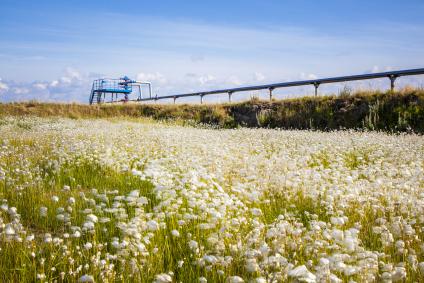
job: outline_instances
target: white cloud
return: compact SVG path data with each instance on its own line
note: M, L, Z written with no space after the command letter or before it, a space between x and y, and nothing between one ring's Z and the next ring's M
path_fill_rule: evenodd
M65 38L63 42L52 41L18 42L2 42L2 51L13 54L15 49L22 50L30 50L36 54L49 54L54 51L55 56L47 56L42 63L30 61L14 62L14 73L7 79L35 78L33 80L49 80L46 90L55 93L69 91L74 92L75 88L85 89L84 83L91 87L90 80L105 75L95 74L86 76L73 68L66 68L61 75L55 73L61 62L74 62L73 54L78 54L78 66L86 72L92 71L114 77L127 73L139 80L151 81L156 89L160 89L159 95L173 94L188 90L209 89L245 85L259 84L264 81L275 82L298 80L300 72L305 71L302 79L312 79L317 77L310 73L319 73L319 77L355 74L375 65L375 71L385 70L385 66L393 64L398 69L419 66L423 61L423 29L418 26L413 26L397 23L369 26L360 23L346 33L331 33L316 26L262 25L258 26L223 24L192 21L188 19L168 19L157 17L141 17L118 14L114 14L114 21L97 18L80 24L63 22L66 31L72 31L71 41ZM116 42L123 41L129 43L120 46L108 44L112 39ZM93 39L93 33L88 31L96 31L96 45L85 44ZM185 77L186 73L197 74L192 78ZM62 29L58 27L54 30L58 32ZM11 73L5 68L4 73ZM261 73L256 70L264 72L267 78ZM113 22L120 22L119 26Z
M11 81L0 81L0 91L2 91L1 100L6 102L9 101L29 101L27 100L72 102L73 101L86 102L90 93L91 83L87 76L83 75L75 69L67 68L64 71L64 75L59 79L48 81L19 82Z
M68 67L65 70L64 75L58 81L64 84L71 84L77 81L79 81L83 80L83 77L80 72L72 68Z
M242 85L244 83L236 76L230 76L226 81L227 84L238 86Z
M318 78L317 75L313 74L309 74L302 72L299 76L300 79L303 80L314 80Z
M78 52L79 56L78 64L88 75L73 68L66 68L62 74L55 74L59 62L49 57L43 58L43 68L38 67L40 62L23 62L13 68L19 71L8 79L36 78L27 97L36 92L39 98L66 100L77 98L85 102L87 98L92 79L103 77L118 77L125 73L140 81L151 81L158 95L168 95L190 91L198 91L247 85L261 84L265 81L274 82L314 79L319 72L319 78L360 73L374 65L373 72L387 70L385 66L393 64L398 69L402 68L414 67L423 58L422 39L423 29L417 28L413 30L404 26L381 25L382 29L380 28L357 25L354 30L339 34L326 32L315 27L289 26L267 26L255 27L199 22L194 22L187 20L166 20L162 18L126 17L119 27L106 20L94 20L85 24L83 29L73 29L69 26L81 40L61 43L53 42L32 42L28 45L18 42L5 46L11 50L16 48L36 50L43 54L53 51L59 55L62 62L73 62L69 54ZM86 30L96 30L101 36L95 37L99 44L89 46L85 43L92 39L92 34ZM124 40L131 43L119 46L109 45L112 34L115 41ZM10 89L16 83L0 82ZM399 40L400 36L411 38L407 45L404 40ZM115 20L120 20L120 15L115 15ZM4 87L0 86L0 91L5 92ZM139 66L143 66L141 74ZM145 27L140 31L139 26Z
M75 69L68 67L65 70L65 76L71 78L69 79L74 79L81 80L82 76L79 71L78 71Z
M260 81L258 82L265 80L265 76L261 73L259 72L255 72L254 75L254 80L256 81Z
M164 84L168 81L167 80L165 77L165 76L158 72L154 72L156 73L138 73L136 76L136 80L139 81L145 81L154 83L159 84Z
M28 88L24 87L15 87L12 89L13 93L20 95L23 94L27 94L31 91Z
M204 76L200 76L198 79L201 85L203 85L207 83L215 80L215 77L211 75L206 75Z
M390 66L386 66L382 68L378 67L380 66L374 65L372 69L369 71L364 72L367 73L371 72L372 73L385 72L393 70L393 67Z
M380 72L380 70L378 66L374 65L371 71L372 73L376 73Z
M60 78L60 82L61 82L65 84L70 84L72 81L72 79L68 77L62 77Z
M216 71L211 73L199 72L180 73L179 75L165 74L159 72L147 73L138 73L135 77L139 80L152 82L154 90L153 94L158 96L210 90L260 84L261 81L280 82L284 80L279 75L271 72L266 76L259 72L246 71L239 74L236 70L230 74ZM89 74L81 73L76 70L66 68L61 78L48 81L18 82L0 80L1 101L26 101L34 99L41 101L57 101L68 102L75 101L87 103L93 77ZM280 89L273 94L277 97L283 99L283 93L293 94L294 95L310 94L314 91L312 87L299 88ZM390 86L388 80L382 80L381 83L377 80L362 82L351 85L356 87L386 89ZM400 88L406 84L418 86L423 86L423 77L411 78L405 78L400 78L396 83L396 87ZM303 72L293 76L284 76L285 81L305 80L318 78L315 74ZM268 94L264 92L247 92L245 93L238 93L232 98L235 100L247 99L252 95L267 97ZM320 93L336 93L343 85L332 84L330 85L324 85L320 87ZM208 96L209 101L224 101L228 97L224 95ZM180 101L189 101L198 102L198 98L187 98ZM387 68L383 66L383 70Z
M44 90L47 89L48 85L47 83L35 83L34 82L33 87L40 90Z
M9 87L6 83L2 82L2 80L0 77L0 92L4 92L9 90Z
M188 85L195 86L196 84L205 85L210 84L210 83L215 81L216 79L216 77L210 74L200 74L188 73L184 76L188 79L186 82Z

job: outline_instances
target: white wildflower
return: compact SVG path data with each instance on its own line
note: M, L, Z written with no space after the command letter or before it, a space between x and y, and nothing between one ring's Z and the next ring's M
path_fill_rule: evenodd
M192 240L189 241L189 246L192 251L196 251L194 250L198 249L198 243L196 241Z
M97 223L98 221L98 217L96 215L92 214L88 214L86 217L87 221L94 223Z
M309 283L316 282L316 276L307 269L306 266L302 265L303 266L299 266L293 269L288 272L288 276L302 282L307 282Z
M88 242L84 244L84 249L89 250L93 247L92 243Z
M257 272L259 270L259 266L255 258L251 258L246 260L245 268L247 272L252 273Z
M94 282L94 277L90 275L84 275L80 277L78 281L79 282L83 282L90 283Z
M149 231L155 231L159 229L159 225L156 221L152 220L151 220L146 223L146 224Z
M159 274L155 276L155 278L154 282L157 283L168 283L172 282L172 278L169 274L163 273L164 274Z
M14 228L12 224L6 224L5 229L4 227L4 231L5 235L10 236L16 235L14 234L16 233Z
M231 276L226 279L226 283L243 283L244 281L241 277L237 276Z
M47 215L47 211L48 211L47 207L40 207L39 212L40 212L40 216L42 217L46 217Z

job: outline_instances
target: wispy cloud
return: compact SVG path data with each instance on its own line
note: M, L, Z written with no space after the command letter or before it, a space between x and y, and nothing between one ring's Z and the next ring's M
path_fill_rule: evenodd
M208 24L184 20L168 20L157 18L138 18L113 13L112 17L104 17L81 19L77 22L63 23L57 28L42 29L27 27L36 39L16 41L6 37L0 38L0 66L14 66L6 70L0 67L0 74L4 79L0 84L0 97L1 101L36 99L40 100L87 101L92 79L99 77L119 77L125 74L137 79L151 81L154 86L154 92L161 95L235 86L354 74L372 71L384 70L389 66L394 69L417 67L424 63L424 51L422 47L424 33L422 29L412 28L408 30L408 44L397 39L405 39L405 29L395 28L389 31L394 25L388 24L387 30L378 26L357 26L345 33L329 34L314 27L279 26L251 27L217 24ZM57 70L77 65L79 69L66 68L61 75Z
M84 76L76 70L71 68L66 68L63 74L60 78L49 81L15 82L17 81L0 81L0 101L27 101L31 100L44 101L75 102L84 102L88 99L88 95L90 84L90 80L88 76Z
M2 82L2 80L0 77L0 93L5 92L9 90L9 87L6 83Z

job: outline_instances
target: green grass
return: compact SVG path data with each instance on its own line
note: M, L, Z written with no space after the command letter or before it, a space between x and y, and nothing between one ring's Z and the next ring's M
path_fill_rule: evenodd
M395 92L369 91L359 91L355 92L343 90L337 95L298 98L268 101L263 101L256 99L244 102L228 104L209 104L203 105L189 104L167 105L161 104L92 105L40 103L36 102L0 104L0 116L14 116L31 115L43 117L67 117L75 119L86 118L108 118L119 117L123 119L146 118L164 121L176 121L181 124L188 125L206 124L224 128L235 128L240 126L294 129L315 129L320 130L353 129L379 130L390 132L404 132L413 131L419 133L424 133L424 91L420 89L406 88ZM19 125L24 129L30 125Z
M37 174L36 180L24 174L14 173L15 169L22 165L21 160L14 155L4 155L0 162L9 165L5 168L13 182L4 181L0 183L0 199L6 199L9 207L16 207L19 213L21 222L27 229L28 234L33 234L37 237L32 243L2 242L0 257L0 282L26 282L37 281L37 274L44 274L49 281L67 282L74 281L83 274L93 274L97 281L102 281L99 270L91 265L76 277L70 275L69 271L89 263L96 252L115 254L116 250L110 246L111 239L122 235L117 226L119 220L112 215L104 214L112 221L97 228L94 234L83 234L79 239L65 239L67 250L74 260L71 264L69 257L63 249L63 245L54 245L43 242L43 235L48 232L54 237L60 237L70 228L64 223L56 219L57 209L70 207L67 202L70 197L74 197L76 201L69 215L73 226L82 226L86 216L80 212L86 208L94 209L93 205L83 198L93 199L92 192L93 188L99 193L116 190L123 196L136 189L149 200L143 213L151 213L159 201L153 191L153 185L147 180L142 180L128 172L119 172L88 156L75 156L71 159L61 160L47 140L28 139L13 139L8 143L15 148L14 153L25 155L27 170ZM214 282L224 282L226 277L219 274L217 268L208 269L194 264L196 257L188 247L189 240L196 239L203 246L208 247L207 238L214 230L199 230L200 221L192 220L180 227L173 216L165 218L166 228L155 232L150 240L152 244L148 249L151 254L147 261L135 254L127 258L137 259L139 272L134 273L128 263L115 262L115 270L106 277L119 282L152 282L157 274L174 271L173 280L185 282L196 282L200 276L205 276ZM243 254L235 255L233 262L222 270L227 274L241 274L244 270ZM84 251L83 246L86 242L101 243L105 245L102 250ZM129 218L134 217L135 212L133 207L128 206L124 208ZM40 216L40 207L48 207L47 217ZM181 235L178 239L170 233L174 229L180 230ZM11 220L6 213L1 213L2 218L7 222ZM52 201L53 196L59 196L59 202ZM71 187L70 191L63 191L65 185ZM179 261L184 261L183 265L179 267ZM112 200L107 207L112 207Z
M349 220L340 227L329 225L332 216L338 216L339 211L329 211L326 202L328 196L324 188L322 194L311 196L308 192L309 188L301 185L270 188L257 200L243 203L245 210L232 212L244 214L247 219L232 231L227 225L225 231L220 231L219 221L212 229L203 230L198 226L205 221L201 219L188 220L182 225L178 224L176 215L188 211L200 217L207 213L198 207L190 207L188 200L183 198L179 210L156 207L161 201L151 179L144 180L127 171L119 170L102 162L99 157L88 152L76 153L66 147L67 140L53 134L48 135L22 138L18 137L0 139L0 145L7 145L8 149L2 149L0 160L1 170L6 172L7 178L0 179L0 202L7 200L8 207L17 207L20 221L27 230L27 235L34 234L37 238L31 243L1 239L0 254L0 282L37 282L37 274L44 274L49 281L68 282L76 281L82 274L92 274L98 283L107 280L121 282L152 282L157 274L172 272L174 282L195 282L203 275L211 282L225 282L228 275L239 275L248 280L260 274L248 273L245 266L247 244L242 250L234 251L232 245L247 241L249 234L256 228L255 219L259 219L263 226L254 245L266 243L270 246L275 244L285 258L296 266L311 262L316 265L322 255L331 256L331 239L327 246L311 249L313 242L325 240L322 232L310 233L317 221L328 223L329 230L335 227L342 230L360 226L359 235L360 247L366 250L385 253L380 262L404 262L408 273L408 281L421 282L422 274L408 262L408 254L397 254L394 245L384 246L379 235L373 230L379 217L390 221L398 217L408 219L411 210L403 211L389 204L384 195L361 203L353 199L342 208ZM165 226L149 235L150 244L146 244L147 256L133 250L124 255L110 244L114 236L131 243L131 237L123 233L119 226L122 222L118 215L106 210L115 207L115 196L128 196L135 189L149 201L141 210L123 201L119 203L120 212L131 218L148 219L147 214L162 215ZM340 159L341 170L356 171L373 164L373 146L349 148L336 154L327 149L318 150L303 163L308 170L329 169ZM97 217L110 217L110 223L96 224L94 233L83 233L80 238L63 238L64 233L69 232L71 226L82 226L86 219L86 209L95 210ZM290 235L278 241L266 238L265 233L270 226L276 225L283 220L291 228L300 228L302 236ZM232 255L233 261L224 267L206 267L194 263L205 254ZM424 238L421 222L411 223L417 232L414 238L402 234L400 238L405 241L406 249L413 251L421 251L420 243ZM105 259L106 254L114 255L119 254L119 260L107 260L107 264L114 263L114 269L105 275L92 261ZM225 191L236 183L239 168L234 167L224 175ZM219 253L213 250L215 246L208 243L208 238L219 235L224 250ZM58 237L64 241L57 245L43 242L44 233L50 233L53 237ZM21 121L16 124L17 131L28 132L33 128L31 122ZM195 239L203 249L196 255L189 248L189 241ZM56 218L61 207L69 217L71 225ZM6 224L14 219L7 211L0 210L0 217ZM270 158L278 149L271 144L266 147L266 158ZM362 281L360 275L349 277L335 273L346 282L350 280ZM89 250L82 248L88 241L97 246ZM47 217L40 216L40 207L47 207ZM260 208L261 214L256 216L250 212L252 208ZM424 261L424 254L417 253L418 262ZM172 235L173 229L180 231L180 238ZM75 204L71 205L67 202L71 197L75 199ZM133 159L130 163L130 168L139 163ZM253 150L248 154L259 155L259 151ZM69 273L82 268L75 276ZM52 200L55 195L59 198L57 202ZM137 165L139 170L143 170L143 165ZM102 199L104 193L109 200ZM188 182L185 189L191 189ZM71 190L63 190L66 185ZM118 194L108 194L115 190ZM228 231L229 236L221 236ZM336 195L336 201L342 196ZM283 214L285 219L278 219Z
M53 237L62 235L69 228L55 217L59 207L69 207L67 202L70 197L74 197L76 201L69 215L73 225L81 226L85 218L80 211L91 207L81 197L82 192L89 196L92 189L96 189L99 193L116 190L123 196L134 190L139 190L141 196L145 196L149 201L145 208L146 213L150 213L158 201L153 192L153 185L148 181L142 180L128 172L119 172L94 160L80 156L60 164L48 144L44 144L30 139L25 140L12 140L10 144L15 147L31 161L27 166L29 171L38 172L37 182L31 177L17 173L13 173L15 166L20 165L20 160L13 156L3 156L2 163L10 165L6 169L14 182L0 181L0 199L6 199L9 207L16 207L23 225L36 236L35 242L31 244L12 242L2 244L0 260L0 281L5 282L22 282L35 281L36 273L44 273L51 280L60 278L59 272L72 269L72 265L63 261L62 249L49 244L44 244L41 237L45 233L50 233ZM75 251L76 247L88 241L107 243L113 236L119 236L120 232L116 228L117 220L111 217L111 221L106 226L107 232L98 229L95 235L84 235L78 240L69 241L68 248ZM75 264L89 261L91 254L87 253L76 258ZM30 256L32 250L37 253L36 258L44 257L46 262L40 267L40 262ZM47 207L48 211L47 217L40 217L40 210L42 206ZM134 208L128 206L126 210L130 218L134 216ZM71 186L71 191L62 191L65 185ZM52 196L59 196L59 202L52 202ZM64 278L68 280L73 280L68 274ZM10 220L4 212L3 219ZM87 273L96 271L89 269Z

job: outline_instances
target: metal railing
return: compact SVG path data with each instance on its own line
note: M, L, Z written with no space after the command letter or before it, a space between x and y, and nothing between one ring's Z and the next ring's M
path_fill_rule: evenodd
M424 73L424 68L417 69L413 69L393 71L375 73L356 75L311 80L309 80L287 82L243 87L198 92L170 95L139 99L138 101L147 101L167 99L174 99L174 104L177 98L196 96L200 96L200 102L203 103L203 97L207 95L220 94L228 94L230 103L232 94L239 92L262 90L266 89L269 90L269 97L271 101L273 89L290 87L312 85L315 89L315 96L318 96L318 87L323 84L352 81L366 80L370 79L385 78L390 78L390 83L391 91L395 90L394 89L396 79L402 76L423 75Z
M149 95L147 99L152 99L152 87L150 82L146 82L131 80L126 76L119 79L108 79L110 78L97 79L93 81L92 88L90 93L89 102L90 105L94 103L108 103L125 102L129 101L128 96L138 90L138 96L136 100L130 100L133 101L140 101L142 98L142 86L147 86L148 88ZM106 97L107 93L111 95L111 100L106 102ZM118 95L123 95L121 94L125 95L123 99L118 98Z
M130 83L125 83L125 81L121 79L98 79L93 81L93 86L92 88L94 92L107 92L122 93L131 92L132 90L132 84Z

